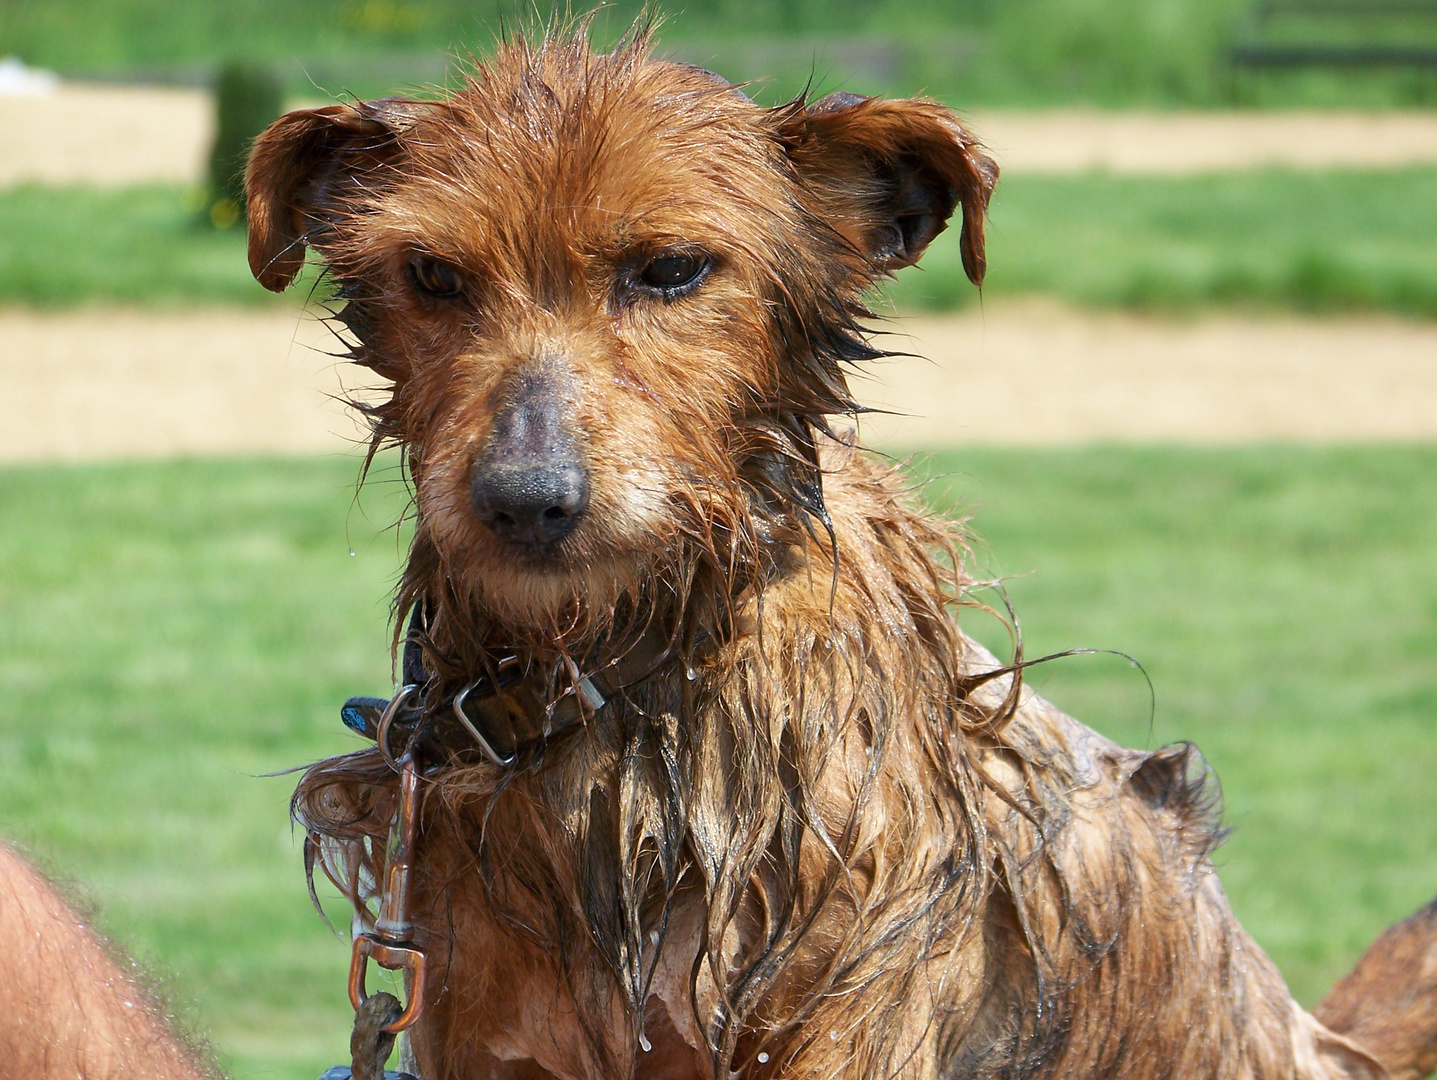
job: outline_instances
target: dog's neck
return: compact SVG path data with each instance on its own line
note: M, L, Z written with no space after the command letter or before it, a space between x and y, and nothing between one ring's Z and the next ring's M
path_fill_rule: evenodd
M724 567L711 551L669 565L671 574L638 599L626 599L599 618L574 620L590 628L586 635L570 637L532 625L512 626L481 605L467 605L441 584L433 591L406 592L410 614L402 641L402 684L413 689L406 716L411 732L424 730L430 758L461 762L480 756L506 768L521 760L534 761L551 742L593 718L621 707L614 701L654 679L680 670L692 676L709 654L755 617L764 590L781 578L808 566L801 552L818 538L793 521L801 512L767 505L753 513L754 534L743 556Z
M403 720L410 746L422 745L426 757L453 760L471 757L476 749L496 764L506 767L610 707L611 699L632 690L669 669L680 656L692 657L696 646L711 639L707 632L656 621L606 636L589 654L575 657L567 653L551 656L489 646L480 655L481 665L460 682L438 676L426 665L425 652L434 650L428 598L421 596L412 608L402 651Z

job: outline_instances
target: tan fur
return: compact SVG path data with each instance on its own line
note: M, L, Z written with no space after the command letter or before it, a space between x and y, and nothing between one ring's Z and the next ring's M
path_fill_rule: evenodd
M1378 1051L1394 1080L1424 1080L1437 1066L1437 1024L1432 1023L1437 1011L1437 900L1387 931L1367 951L1352 971L1335 985L1316 1010L1316 1017L1323 1023Z
M885 273L915 261L955 208L962 213L965 267L983 277L983 216L997 171L950 112L935 104L834 98L764 110L708 72L649 58L643 33L608 56L591 53L580 34L506 45L442 103L375 102L290 114L257 142L249 174L252 268L269 288L284 289L312 246L339 285L359 361L393 382L392 398L371 410L376 442L402 445L415 492L416 532L396 614L425 597L432 613L422 649L434 702L514 648L540 664L583 675L657 627L674 644L676 660L508 771L462 758L440 763L425 783L417 907L434 978L414 1047L425 1078L902 1077L1322 1078L1386 1076L1377 1060L1298 1009L1269 961L1233 920L1207 857L1220 836L1201 758L1184 746L1145 755L1116 747L1051 708L957 629L967 587L961 534L919 507L895 472L830 434L828 416L855 411L844 370L877 354L860 333L863 292ZM473 515L469 485L497 412L537 371L554 390L592 476L592 498L577 528L542 555L507 547ZM359 906L369 898L394 800L395 780L373 750L317 764L296 793L296 811ZM667 300L634 285L634 267L669 250L706 253L713 268L694 290ZM453 267L464 288L437 301L409 276L416 257Z

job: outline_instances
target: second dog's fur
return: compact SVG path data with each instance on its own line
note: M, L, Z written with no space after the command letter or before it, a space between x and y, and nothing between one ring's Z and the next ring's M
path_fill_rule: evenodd
M371 102L289 114L257 142L249 174L252 268L268 288L286 288L311 246L337 281L357 360L392 383L392 396L370 409L376 442L402 445L416 498L415 536L396 608L416 608L424 726L448 716L455 693L516 656L532 711L513 716L516 763L501 768L451 739L427 750L415 905L432 981L413 1047L425 1079L557 1077L1338 1078L1424 1075L1434 1062L1431 972L1388 986L1408 1011L1357 1008L1356 992L1328 1009L1338 1034L1295 1005L1274 967L1233 919L1208 858L1222 833L1202 761L1185 746L1145 754L1116 747L1033 696L957 628L966 593L961 534L918 507L895 472L830 435L828 417L855 411L845 371L877 354L859 327L867 288L917 258L957 211L966 272L982 281L984 214L998 171L949 111L933 103L836 97L765 110L709 72L649 58L643 35L608 56L559 34L539 45L509 44L444 102ZM296 809L358 905L370 894L394 805L395 779L377 750L316 765L298 791ZM608 674L608 701L559 726L558 709L587 677ZM1408 956L1428 955L1431 916L1411 923ZM1374 982L1401 968L1377 958Z

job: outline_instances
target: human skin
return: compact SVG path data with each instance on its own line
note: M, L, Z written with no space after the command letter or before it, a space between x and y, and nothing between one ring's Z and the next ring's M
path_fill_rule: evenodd
M113 959L113 951L55 889L13 852L0 845L0 925L6 929L0 959L0 1073L35 1080L107 1080L142 1076L156 1080L211 1080L219 1074L181 1042L136 977Z

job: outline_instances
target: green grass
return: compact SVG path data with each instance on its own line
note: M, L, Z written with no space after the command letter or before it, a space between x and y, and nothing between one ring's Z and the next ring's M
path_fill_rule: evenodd
M1084 304L1161 308L1221 305L1291 308L1305 311L1381 309L1428 317L1437 315L1437 168L1378 172L1339 171L1315 172L1266 171L1173 178L1014 175L1001 180L990 212L988 297L1025 293L1048 293ZM963 277L955 227L937 241L920 266L904 273L888 293L902 306L945 308L974 300L978 294Z
M1218 304L1308 310L1383 310L1437 317L1437 168L1382 172L1264 172L1185 178L1012 176L1000 182L990 224L988 298L1043 292L1084 304L1168 308ZM263 303L272 298L248 275L242 228L221 232L198 227L181 188L153 186L114 191L31 187L0 193L0 302L58 305L97 301L171 305L193 302ZM955 227L937 241L921 266L904 272L888 292L901 307L944 308L971 302L979 296L962 276Z
M350 693L381 692L389 685L384 599L399 559L394 536L377 529L396 515L391 485L376 484L352 510L354 460L0 469L0 821L0 833L19 839L83 882L122 941L175 975L176 998L198 1015L238 1077L310 1078L346 1056L345 952L308 909L297 843L286 822L292 778L263 776L356 744L339 725L336 706Z
M687 0L646 5L666 15L662 47L736 79L764 78L759 95L774 101L801 88L813 77L867 93L910 94L920 90L964 104L1222 104L1230 101L1391 106L1437 100L1437 77L1421 71L1276 74L1234 79L1225 58L1231 44L1243 40L1430 43L1437 34L1433 19L1422 16L1281 19L1263 29L1253 23L1251 0ZM442 80L448 56L489 52L497 34L542 21L554 10L588 11L598 3L538 0L246 0L8 0L0 6L0 52L70 73L147 75L202 82L227 58L268 62L279 68L293 92L312 85L375 94L401 84ZM595 24L595 38L608 43L624 30L645 5L639 0L607 0Z
M199 210L190 193L176 186L153 185L109 190L31 186L0 192L0 301L50 306L99 301L171 306L205 302L253 304L273 299L248 273L243 226L221 231L199 223Z
M308 1080L345 1055L344 949L309 910L285 805L293 778L262 775L357 745L337 721L344 696L388 686L384 602L401 554L388 524L402 505L396 485L377 481L353 504L354 459L0 468L0 834L19 838L88 887L117 938L169 973L178 999L210 1034L236 1076ZM1035 669L1031 679L1081 718L1131 745L1195 738L1221 773L1235 835L1218 857L1237 910L1309 1005L1382 926L1437 893L1437 505L1437 448L1351 450L1203 450L965 451L936 459L932 498L975 510L981 564L1007 574L1031 653L1077 645L1123 649L1142 658L1156 685L1157 711L1150 728L1145 683L1121 661L1091 656Z
M1151 747L1186 738L1199 744L1223 782L1233 836L1216 857L1238 916L1279 964L1299 999L1310 1007L1382 927L1437 895L1437 559L1437 447L1378 449L1105 449L1036 451L965 450L941 455L918 470L937 477L929 492L938 505L969 509L979 538L978 565L1005 576L1032 657L1077 646L1123 650L1142 661L1155 686L1155 714L1142 676L1120 659L1091 656L1061 660L1029 673L1032 684L1073 714L1126 745Z
M779 70L783 82L802 86L825 39L868 40L899 51L874 68L877 79L914 91L918 79L989 95L1144 96L1208 93L1217 83L1211 68L1244 0L1082 0L960 0L691 0L650 6L666 14L664 42L687 52L738 41L761 52L769 42L790 43L788 62L769 60L758 71L724 70L733 77ZM222 4L161 0L10 0L0 8L0 51L70 72L166 68L179 71L232 58L270 60L301 74L301 66L360 73L378 57L412 64L430 76L434 52L487 52L501 28L537 23L556 10L588 11L596 3L497 0L235 0ZM640 0L609 0L596 23L596 37L607 42L624 30L645 6ZM923 46L937 37L958 38L965 46L939 68ZM747 69L741 55L730 63Z

